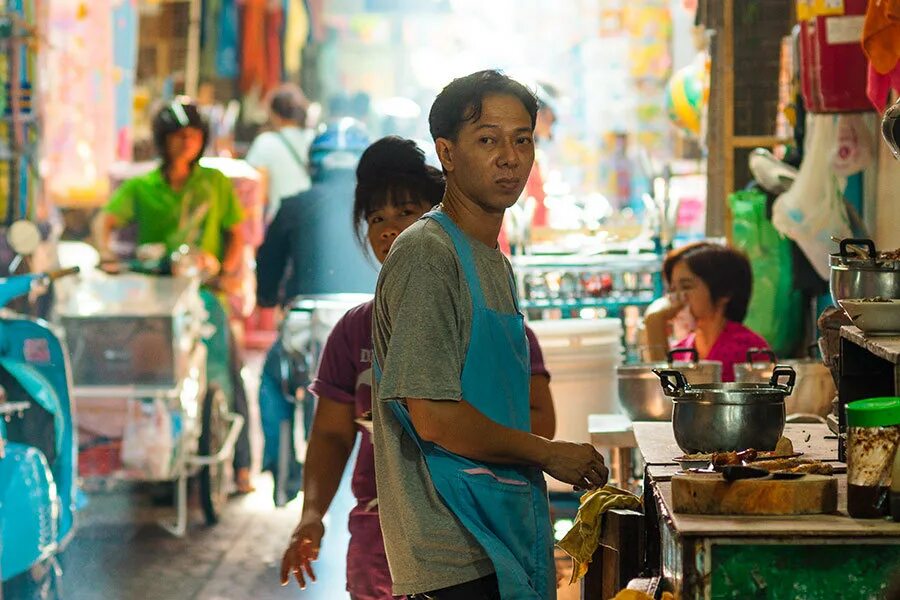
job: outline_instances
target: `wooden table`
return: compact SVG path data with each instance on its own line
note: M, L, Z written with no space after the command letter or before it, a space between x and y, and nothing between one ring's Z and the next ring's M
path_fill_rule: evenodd
M646 465L676 465L673 459L684 454L675 441L671 422L634 422L633 427L634 434L643 459ZM783 434L792 441L795 452L802 452L805 458L824 461L837 461L837 438L826 425L817 424L787 424Z
M682 598L763 598L846 599L879 597L882 588L894 573L900 571L900 524L882 520L854 520L846 515L846 476L838 473L839 493L837 514L788 517L710 516L672 513L671 477L679 468L665 462L680 454L671 433L671 425L664 423L634 423L634 429L640 450L646 459L644 504L646 540L646 570L667 577ZM825 425L787 425L785 433L806 457L836 462L836 443Z

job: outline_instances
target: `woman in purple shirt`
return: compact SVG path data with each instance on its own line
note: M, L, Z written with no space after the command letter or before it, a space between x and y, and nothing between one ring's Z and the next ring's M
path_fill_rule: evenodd
M372 350L371 334L373 301L349 310L336 325L325 346L316 378L309 389L318 400L305 463L304 500L301 518L283 558L281 573L282 584L286 585L293 573L302 589L315 576L310 563L316 559L324 532L323 519L335 494L359 431L362 437L352 480L352 490L357 502L350 515L349 528L351 535L347 560L347 588L353 600L388 600L393 598L391 578L385 553L378 515L373 449L370 433L355 422L371 410ZM369 245L379 262L384 263L393 242L400 233L441 201L444 190L443 177L437 169L426 165L424 154L413 141L391 136L375 142L364 152L357 169L357 183L354 213L359 244ZM533 432L552 439L555 428L555 417L549 387L549 378L535 334L526 327L531 357L531 407Z

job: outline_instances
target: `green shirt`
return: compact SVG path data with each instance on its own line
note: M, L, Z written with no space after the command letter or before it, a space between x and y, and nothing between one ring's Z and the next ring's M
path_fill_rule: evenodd
M122 226L134 223L138 226L138 244L164 243L171 252L184 244L193 247L199 247L220 259L224 259L225 247L224 234L244 219L243 209L236 196L232 183L221 171L196 165L181 191L174 191L158 168L147 174L127 181L114 194L104 211L116 218Z

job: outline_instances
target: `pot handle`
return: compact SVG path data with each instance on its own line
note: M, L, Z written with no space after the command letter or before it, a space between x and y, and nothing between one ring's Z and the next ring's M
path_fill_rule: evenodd
M699 354L696 348L686 348L674 348L667 353L667 361L671 366L675 361L675 355L680 354L690 354L689 362L696 365L699 361Z
M876 259L876 250L873 240L864 238L848 238L846 239L842 239L840 243L840 254L842 257L846 257L850 256L847 251L847 246L850 245L867 247L866 248L870 259Z
M746 353L746 363L752 363L754 362L753 358L756 356L762 355L766 357L769 363L775 364L777 360L775 353L770 349L766 348L749 348Z
M680 371L672 369L667 369L663 370L653 369L653 373L659 377L662 388L665 394L670 397L679 397L684 395L688 385L686 378Z
M789 395L792 393L796 380L796 372L791 366L785 365L777 365L774 369L770 381L770 385L774 387L781 387L786 389L786 394ZM786 383L783 384L779 382L786 377L787 379Z

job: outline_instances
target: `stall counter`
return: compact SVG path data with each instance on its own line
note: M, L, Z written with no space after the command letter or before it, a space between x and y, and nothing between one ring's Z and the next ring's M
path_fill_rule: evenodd
M817 424L787 425L785 433L806 457L833 462L839 487L838 512L834 514L786 517L716 516L676 514L672 510L671 478L678 469L670 460L681 454L668 423L634 423L634 430L638 445L646 461L644 497L647 569L668 578L680 598L793 598L816 599L881 597L882 591L894 574L900 572L900 525L886 520L859 520L848 518L846 511L846 475L839 473L846 467L837 461L836 441L827 426Z

